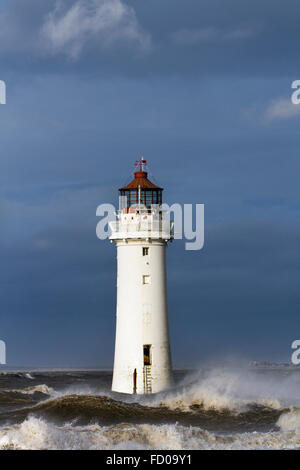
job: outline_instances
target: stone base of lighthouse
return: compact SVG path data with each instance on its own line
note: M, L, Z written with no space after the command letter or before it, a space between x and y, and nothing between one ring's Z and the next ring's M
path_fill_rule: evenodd
M166 267L166 252L167 240L159 239L119 239L115 236L113 241L117 244L117 261L118 265L117 294L116 332L114 366L112 390L117 392L132 394L157 393L172 386L172 373L170 349L168 316Z

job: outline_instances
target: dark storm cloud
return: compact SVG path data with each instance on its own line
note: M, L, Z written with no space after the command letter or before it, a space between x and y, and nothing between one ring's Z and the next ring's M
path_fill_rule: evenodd
M188 365L183 359L187 353L187 343L189 354L194 351L194 361L214 357L222 357L221 351L253 359L263 358L289 361L292 338L299 331L299 321L300 297L297 279L300 267L300 256L297 246L300 234L299 228L278 225L263 221L259 222L242 222L230 224L221 224L207 229L206 237L207 241L203 251L186 253L174 245L169 248L169 285L172 286L170 304L172 332L175 344L182 346L181 357L175 349L177 362ZM181 266L185 267L183 276ZM193 331L197 324L197 332Z
M100 203L117 202L117 188L130 179L134 161L142 154L148 160L156 182L166 188L164 196L169 203L205 203L205 247L199 252L184 252L184 242L177 241L168 248L170 312L175 365L191 366L199 360L228 351L254 359L272 358L288 360L291 341L299 336L299 193L299 114L288 107L291 81L299 77L297 68L298 20L300 7L296 1L226 1L118 1L63 1L56 11L53 0L12 0L0 9L0 47L1 79L7 79L8 105L0 107L1 158L0 162L1 268L1 311L0 338L7 340L10 365L111 366L113 354L116 282L115 247L96 238L96 208ZM99 6L107 7L108 23L103 23Z
M171 326L175 360L176 364L187 366L218 353L222 350L252 358L270 358L287 359L294 328L297 323L300 301L298 285L298 275L300 267L300 254L298 248L300 231L291 227L278 227L275 223L257 222L225 223L208 227L206 231L207 242L202 252L185 252L183 242L176 241L168 247L168 261ZM39 347L39 359L34 363L48 365L59 363L77 365L96 365L98 360L103 365L112 365L115 309L115 248L106 241L99 241L95 236L92 222L83 224L73 221L36 234L30 238L26 238L18 245L8 245L2 261L7 268L1 276L2 320L6 326L2 331L11 345L11 360L16 364L22 354L29 364L32 360L32 348L23 350L29 338L35 337L34 351ZM73 350L73 344L82 340L82 346ZM191 358L191 350L197 352L197 357ZM98 351L96 356L92 358L91 351ZM14 342L14 335L18 336L20 341ZM46 345L42 344L41 337L46 339ZM83 220L85 213L77 213ZM273 337L277 337L277 342L273 343ZM182 342L186 347L181 350ZM10 323L11 316L15 322Z
M106 246L97 239L95 232L96 218L92 221L86 221L86 212L82 212L80 220L58 225L46 230L36 232L32 237L25 236L17 243L6 243L2 248L2 261L6 269L1 272L1 333L9 347L9 364L46 365L60 364L67 366L97 366L104 367L110 364L108 360L113 351L114 301L115 289L114 256L112 248L108 242Z

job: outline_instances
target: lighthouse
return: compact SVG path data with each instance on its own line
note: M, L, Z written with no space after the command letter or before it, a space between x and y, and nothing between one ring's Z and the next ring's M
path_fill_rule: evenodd
M171 225L168 215L162 208L162 195L163 189L150 181L146 170L146 162L142 157L136 164L137 168L134 174L134 179L127 185L119 189L120 197L120 206L117 212L117 220L110 223L111 233L110 240L116 244L117 250L117 292L115 348L112 390L116 392L131 394L143 394L156 393L169 388L172 384L172 373L169 332L166 263L166 246L172 240Z

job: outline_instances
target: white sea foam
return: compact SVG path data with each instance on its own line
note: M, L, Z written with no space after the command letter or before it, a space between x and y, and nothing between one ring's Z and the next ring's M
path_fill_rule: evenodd
M10 390L11 392L15 392L20 393L26 395L31 395L37 392L39 392L49 396L53 394L54 393L54 389L50 387L49 387L45 384L40 384L42 385L31 386L33 387L28 387L24 389L18 389Z
M282 430L287 431L296 431L300 433L300 410L298 409L291 409L289 412L282 414L278 420L277 424Z
M34 376L33 378L32 376L30 373L26 373L25 376L27 379L34 380Z
M80 426L76 427L69 424L59 427L44 420L33 417L30 417L22 423L0 428L0 449L127 449L173 449L177 450L186 449L295 449L300 447L300 434L295 431L283 431L264 433L253 432L224 435L217 434L193 427L186 427L179 425L152 425L146 424L140 425L122 424L103 427L96 425Z

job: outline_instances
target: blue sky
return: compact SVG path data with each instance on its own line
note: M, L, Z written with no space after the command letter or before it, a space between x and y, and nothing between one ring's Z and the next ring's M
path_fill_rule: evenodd
M184 243L177 241L168 248L169 297L172 349L175 367L185 367L229 355L237 358L290 361L292 341L300 336L299 307L300 232L299 143L300 108L290 102L292 80L300 79L298 52L300 4L295 1L263 0L244 3L237 0L132 1L118 0L12 0L0 6L0 78L7 84L7 105L0 105L0 206L2 221L0 237L1 269L0 338L7 342L8 365L29 366L111 367L113 359L116 281L115 249L109 243L96 238L96 208L100 203L117 202L117 189L130 179L134 162L141 154L147 159L156 182L165 188L164 198L168 203L205 203L205 248L198 252L184 251Z

